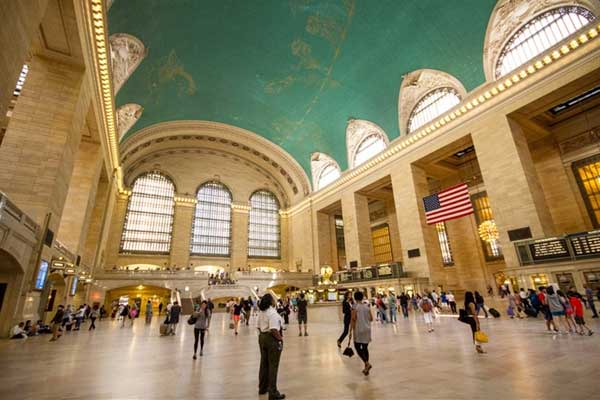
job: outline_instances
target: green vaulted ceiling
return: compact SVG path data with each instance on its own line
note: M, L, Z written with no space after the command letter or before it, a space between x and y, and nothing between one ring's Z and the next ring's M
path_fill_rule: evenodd
M310 155L316 151L325 152L337 160L343 170L347 168L345 130L349 117L368 120L380 125L391 139L398 136L398 93L403 75L417 69L430 68L444 71L456 77L470 90L483 83L482 51L486 27L496 0L116 0L109 12L110 33L127 33L137 37L148 47L148 55L117 95L117 105L136 103L144 107L143 115L127 135L134 135L137 130L156 123L185 119L218 121L250 130L279 145L296 158L310 177Z

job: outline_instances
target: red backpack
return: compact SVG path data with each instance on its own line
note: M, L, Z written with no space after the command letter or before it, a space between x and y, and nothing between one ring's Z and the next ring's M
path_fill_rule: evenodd
M432 308L431 304L429 300L423 300L421 307L424 313L425 312L429 312L433 309Z

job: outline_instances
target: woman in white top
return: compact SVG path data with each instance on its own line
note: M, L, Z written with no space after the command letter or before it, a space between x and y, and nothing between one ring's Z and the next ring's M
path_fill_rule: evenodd
M259 395L269 393L269 400L280 400L285 398L285 395L280 393L277 388L277 378L279 363L283 346L283 339L281 331L282 321L275 308L276 303L272 295L267 293L260 299L259 306L258 326L259 332L259 345L261 356L259 375Z

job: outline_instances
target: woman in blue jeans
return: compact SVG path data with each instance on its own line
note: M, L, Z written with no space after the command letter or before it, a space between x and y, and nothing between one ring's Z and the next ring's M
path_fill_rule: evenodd
M486 308L484 304L484 299L478 291L474 291L474 295L476 307L476 312L478 316L481 309L482 310L484 311L485 318L488 318L488 314Z

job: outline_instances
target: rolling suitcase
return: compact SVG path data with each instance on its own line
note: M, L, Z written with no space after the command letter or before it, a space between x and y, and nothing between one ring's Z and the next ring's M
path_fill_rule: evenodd
M163 324L160 325L160 335L163 336L168 334L169 325L163 323Z
M491 315L495 318L499 318L500 317L500 313L494 308L491 308L488 310Z

